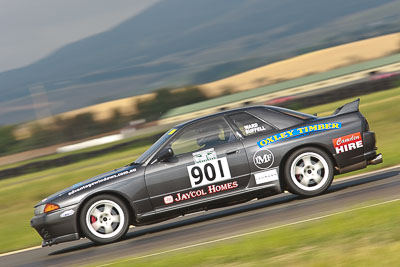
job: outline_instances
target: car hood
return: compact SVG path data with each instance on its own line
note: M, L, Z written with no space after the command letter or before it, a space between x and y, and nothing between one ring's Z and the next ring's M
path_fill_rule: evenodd
M67 188L55 193L39 202L35 207L43 204L48 203L54 202L58 198L67 195L73 195L81 191L94 187L105 184L111 181L117 180L117 179L132 173L136 172L137 165L128 165L123 167L115 169L111 171L106 172L83 181L73 185Z

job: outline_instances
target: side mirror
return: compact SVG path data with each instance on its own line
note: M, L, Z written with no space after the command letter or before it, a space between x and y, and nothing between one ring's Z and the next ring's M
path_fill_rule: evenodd
M174 154L173 150L171 148L167 148L163 150L158 154L157 159L160 162L172 157Z

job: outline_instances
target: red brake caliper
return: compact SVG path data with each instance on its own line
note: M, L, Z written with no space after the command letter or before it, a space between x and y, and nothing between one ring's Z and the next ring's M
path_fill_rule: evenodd
M92 215L91 218L91 222L92 224L96 222L97 220L97 218Z

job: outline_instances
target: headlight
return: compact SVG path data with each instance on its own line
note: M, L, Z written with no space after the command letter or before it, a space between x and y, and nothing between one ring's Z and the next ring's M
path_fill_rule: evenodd
M34 209L34 213L35 217L37 215L39 215L45 212L44 211L45 204L43 205L38 206Z
M41 214L50 212L56 210L60 208L57 204L48 203L36 207L34 211L34 215L39 215Z

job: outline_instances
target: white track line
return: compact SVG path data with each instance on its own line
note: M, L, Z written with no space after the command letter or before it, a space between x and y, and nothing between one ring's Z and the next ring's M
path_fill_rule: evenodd
M366 173L359 174L343 178L339 178L339 179L333 181L333 183L344 181L352 179L363 176L365 176L381 172L384 172L388 170L395 169L400 167L400 164L390 167L373 171ZM37 249L42 247L40 246L36 246L34 247L28 248L20 250L13 251L2 254L0 254L0 257L11 255L15 254L32 250Z
M23 252L25 252L33 250L40 248L42 247L40 246L34 246L36 247L32 247L28 248L15 251L8 252L3 254L0 254L0 257L11 255Z
M265 232L277 229L300 224L304 223L318 220L338 215L352 212L373 207L382 205L398 201L400 201L400 198L391 200L378 203L372 204L365 206L351 209L334 213L316 217L311 218L273 227L262 229L241 234L234 235L229 237L222 238L195 244L176 248L159 252L122 260L97 266L109 266L115 264L136 260L147 258L160 255L192 248L215 243L228 240L251 235L263 232Z

